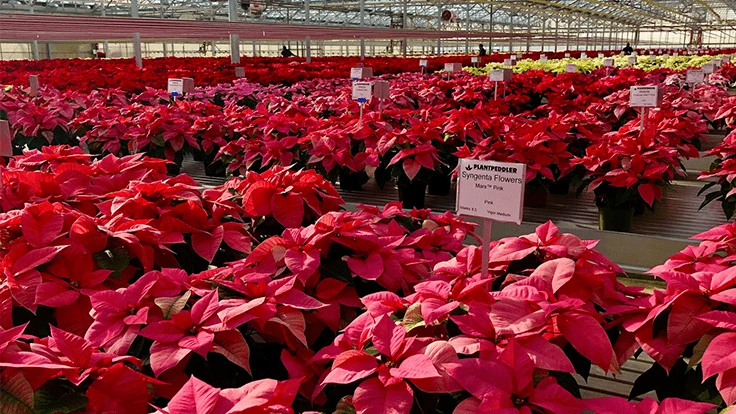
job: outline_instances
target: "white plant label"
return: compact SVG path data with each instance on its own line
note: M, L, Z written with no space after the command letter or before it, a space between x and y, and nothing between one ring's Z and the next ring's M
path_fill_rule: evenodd
M245 71L243 67L237 67L236 66L235 71L236 78L245 78Z
M193 93L194 91L194 80L193 78L183 77L185 78L181 78L181 79L183 83L183 92L186 94Z
M34 97L38 95L39 91L39 79L37 75L30 75L29 77L30 95Z
M573 73L577 72L577 65L575 64L566 64L565 68L565 72L568 73Z
M707 64L705 64L701 66L701 68L704 72L706 74L711 74L714 72L715 68L713 64L711 63Z
M444 71L450 73L456 72L460 72L462 69L462 65L459 63L445 63L444 67Z
M661 56L665 59L669 59L670 55L668 54L664 54Z
M425 69L428 65L428 60L424 59L421 59L419 62L419 66L421 67L425 67Z
M471 62L474 63L478 63L480 61L479 57L475 56L471 57Z
M497 82L504 82L510 80L512 75L512 71L508 69L495 69L497 70L492 70L489 74L490 81Z
M657 86L632 86L630 90L630 106L636 108L649 108L658 107L661 102L661 89Z
M508 58L506 59L504 59L503 66L515 66L515 60Z
M633 65L637 63L637 57L635 56L629 56L628 59L628 63L629 65Z
M731 60L731 56L727 55L724 56L723 55L721 59L722 63L729 63Z
M523 59L523 54L521 53L517 53L515 57L516 60L520 60Z
M363 77L363 68L358 67L354 68L351 68L350 77L350 78L355 80L364 78Z
M656 56L652 54L649 55L649 59L650 61L654 61L656 60Z
M704 82L705 77L705 73L702 69L699 69L695 70L688 70L686 74L686 83L693 84L699 84Z
M182 79L176 78L168 78L168 85L167 90L169 95L176 94L181 97L184 93L184 83Z
M583 52L582 52L580 56L581 59L587 59L588 55L587 57L587 53Z
M614 65L614 59L609 58L607 59L603 59L603 66L606 67L613 67Z
M712 61L712 64L717 68L721 67L722 63L722 60L718 59Z
M390 89L389 82L384 80L377 80L373 82L373 96L380 100L384 100L389 99L390 95Z
M546 63L547 61L547 56L544 54L540 54L539 59L542 63Z
M9 157L13 156L12 143L12 138L10 134L9 123L5 120L0 120L0 156Z
M570 53L565 53L564 56L566 58L570 58Z
M372 93L372 84L369 82L354 82L352 85L352 99L361 103L364 103L371 99Z
M526 164L474 160L470 159L460 159L458 167L459 172L456 199L456 210L457 214L493 220L494 221L521 224L523 216L523 205L526 171Z

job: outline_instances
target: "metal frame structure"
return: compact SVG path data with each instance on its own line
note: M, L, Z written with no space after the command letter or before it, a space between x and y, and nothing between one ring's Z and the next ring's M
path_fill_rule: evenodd
M466 53L477 39L488 39L492 49L500 47L505 50L612 49L629 42L641 47L696 46L702 45L723 46L736 44L736 0L402 0L268 0L256 3L240 0L0 0L0 15L6 23L0 23L0 41L60 41L59 36L47 39L19 36L21 24L12 25L14 17L18 23L30 14L39 19L62 16L161 19L184 28L211 21L213 34L207 37L198 31L192 32L201 40L221 39L221 34L214 29L222 22L237 22L243 25L237 38L230 38L232 48L239 46L241 40L264 40L267 36L251 36L252 32L271 25L296 25L309 26L310 30L292 29L293 39L308 43L320 33L319 26L333 34L329 37L359 41L361 54L365 55L365 38L395 39L406 54L407 38L424 39L464 39ZM266 6L262 12L249 7L251 3ZM442 18L443 11L449 11L453 17L448 20ZM98 30L89 40L97 40L101 34ZM442 40L436 40L437 51L441 51ZM175 37L162 31L160 38ZM81 36L70 36L67 40L80 40ZM111 26L109 39L117 33ZM274 36L269 38L283 40L286 36ZM78 33L90 32L89 28L83 28ZM254 30L245 32L245 25Z

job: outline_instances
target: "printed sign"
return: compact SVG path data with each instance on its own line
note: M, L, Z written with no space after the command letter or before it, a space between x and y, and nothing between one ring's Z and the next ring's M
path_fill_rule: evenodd
M705 76L705 72L701 69L697 69L699 70L688 70L686 74L686 83L695 84L699 84L704 82Z
M9 157L13 156L12 143L12 138L10 134L9 123L5 120L0 120L0 156Z
M181 78L181 79L183 83L183 90L184 94L194 93L194 82L193 78L183 77L185 78Z
M235 71L236 78L244 78L245 76L245 71L243 67L237 67L236 66Z
M373 82L373 96L378 99L381 100L389 99L390 95L390 89L389 82L384 80L377 80Z
M731 60L731 56L729 55L724 55L726 56L722 56L721 59L722 63L729 63Z
M628 63L629 65L633 65L637 63L637 57L635 56L629 56L628 59Z
M32 97L38 96L39 88L39 79L37 75L30 75L29 78L30 93Z
M512 70L508 69L495 69L497 70L492 70L489 74L490 81L497 82L503 82L511 80L512 74Z
M722 60L718 59L716 59L712 61L712 64L717 68L721 67L722 63Z
M515 55L515 59L518 60L519 60L523 59L523 55L522 53L518 53Z
M364 78L363 77L363 68L359 67L355 67L357 68L351 68L350 78L355 80Z
M354 82L352 85L352 99L361 103L365 103L371 98L372 94L372 84L369 82Z
M462 69L462 65L459 63L445 63L444 67L444 71L450 73L456 72L460 72Z
M470 159L460 159L458 167L459 172L456 199L456 210L458 214L487 219L499 222L505 222L521 224L523 215L523 205L526 171L526 164L474 160Z
M420 59L422 60L419 60L419 66L421 67L425 67L425 69L428 65L428 60L424 59Z
M670 55L669 57L669 54L664 54L661 56L665 59L669 59Z
M581 59L587 59L588 55L587 57L587 53L583 52L582 52L580 56Z
M543 63L547 63L548 61L548 59L546 55L541 55L539 60Z
M566 58L570 58L570 53L565 53L564 56Z
M605 56L603 53L598 53L598 58L603 59Z
M649 59L650 61L654 61L656 60L656 56L652 54L649 55Z
M657 86L632 86L630 90L630 107L647 108L657 107L660 105L662 97L662 90Z
M504 59L503 65L506 66L515 66L516 62L515 60L508 58L506 59Z
M614 59L608 58L603 60L603 66L606 67L613 67L614 65Z
M478 63L480 61L479 57L475 56L471 57L471 62L474 63Z
M182 79L176 78L168 78L168 85L167 90L170 95L177 94L175 95L182 96L184 93L184 83Z
M566 64L565 68L565 72L568 73L573 73L577 72L577 65L575 64Z
M714 72L715 68L713 64L711 63L707 64L705 64L701 66L701 68L704 72L706 74L711 74Z

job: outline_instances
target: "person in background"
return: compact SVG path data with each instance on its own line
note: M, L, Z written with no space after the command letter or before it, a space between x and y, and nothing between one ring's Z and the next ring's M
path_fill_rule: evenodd
M487 54L486 49L485 49L483 44L479 44L479 56L486 56Z
M282 57L291 57L295 56L293 52L289 49L288 49L286 45L283 45L283 47L281 53Z
M631 55L634 51L635 50L631 47L630 43L627 43L626 46L622 51L623 51L625 55Z

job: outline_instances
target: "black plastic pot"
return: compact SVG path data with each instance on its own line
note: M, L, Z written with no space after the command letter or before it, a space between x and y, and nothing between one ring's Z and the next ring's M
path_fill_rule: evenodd
M603 230L623 232L631 232L632 224L635 210L633 207L626 209L619 209L607 207L599 207L599 229Z
M341 189L345 191L362 191L362 185L361 174L351 171L347 169L341 169L339 175L339 184Z
M172 165L172 163L167 164L167 174L170 175L175 176L180 174L181 168L183 161L184 157L184 153L181 151L175 153L175 158Z
M549 193L546 187L542 186L529 185L525 188L524 201L524 207L538 208L542 208L546 207Z
M571 184L571 179L567 177L564 177L550 184L549 189L549 194L562 195L566 195L569 193Z
M433 172L432 176L428 185L427 190L429 195L438 196L446 196L450 194L451 190L451 177L442 173L438 172Z
M422 209L425 205L426 193L427 185L416 180L407 185L399 185L398 189L399 195L399 199L402 203L402 207L405 209L411 209L415 208Z
M217 154L216 150L208 154L204 154L203 162L206 175L210 177L226 177L226 168L221 160L214 161Z

